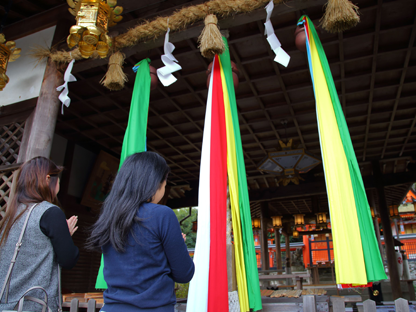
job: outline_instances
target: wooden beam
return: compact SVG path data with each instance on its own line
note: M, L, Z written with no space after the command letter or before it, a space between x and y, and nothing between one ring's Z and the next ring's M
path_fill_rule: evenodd
M308 181L304 182L299 185L290 184L284 187L272 187L267 189L263 188L259 189L251 189L249 192L249 197L251 202L262 202L277 199L292 198L300 195L305 196L310 196L322 194L326 194L326 189L325 180L323 178L313 181ZM380 180L383 186L390 186L408 184L414 183L416 180L416 171L408 171L399 173L385 174L381 176ZM187 192L187 196L182 199L173 199L169 201L169 206L173 208L178 208L190 206L197 206L198 202L197 192L192 195ZM373 189L377 187L375 182L376 178L372 176L364 176L363 181L366 189ZM288 214L290 214L289 210L280 201L280 205L288 211Z
M415 16L412 30L408 45L408 49L407 51L399 84L399 88L398 88L394 105L392 114L391 115L390 121L384 145L381 155L381 159L384 158L385 153L390 134L396 114L397 108L399 103L405 80L411 55L412 53L412 48L414 44L416 36L416 16Z
M378 0L378 3L376 15L376 22L375 37L373 47L373 56L371 76L370 87L370 91L368 107L367 114L366 128L365 135L364 144L363 161L365 161L367 145L369 131L370 125L370 121L372 108L372 104L374 95L374 87L376 78L377 56L379 46L379 42L381 22L382 0Z
M72 18L74 22L75 21L73 16L68 12L68 6L66 3L59 6L53 8L42 13L34 15L21 21L11 24L4 28L4 34L8 40L14 40L34 33L57 24L59 20L68 19ZM27 26L30 25L30 27Z
M401 289L400 280L395 253L393 237L392 233L388 207L387 206L384 189L383 182L382 184L383 177L381 173L379 161L373 161L372 165L374 177L378 195L379 211L380 216L383 227L383 233L386 250L387 259L388 263L388 267L392 291L394 299L402 297L402 293Z

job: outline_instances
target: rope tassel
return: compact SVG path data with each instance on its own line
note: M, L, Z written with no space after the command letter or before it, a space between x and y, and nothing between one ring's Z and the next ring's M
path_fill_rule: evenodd
M109 60L109 64L108 71L100 82L104 86L108 89L112 91L118 91L124 88L124 84L128 81L128 79L123 70L122 64L124 64L125 56L124 54L118 51L111 55Z
M198 39L199 43L200 43L199 47L202 55L207 58L213 58L216 54L221 55L225 50L225 46L223 41L222 36L217 25L218 21L217 17L212 14L206 16L205 21L204 19L205 26L200 35Z
M329 0L326 6L326 10L324 15L321 19L321 24L323 28L329 32L333 33L342 32L356 26L360 22L360 18L358 14L358 6L355 5L348 0Z

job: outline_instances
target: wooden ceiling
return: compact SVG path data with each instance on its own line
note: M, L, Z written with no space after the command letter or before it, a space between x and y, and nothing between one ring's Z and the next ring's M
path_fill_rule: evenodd
M406 173L408 164L416 152L416 136L414 129L416 118L416 2L412 0L391 1L371 0L355 0L360 9L361 21L357 27L340 34L331 34L321 29L320 37L327 56L350 132L356 154L364 177L372 175L372 160L379 160L383 174ZM240 71L240 82L236 93L249 191L284 188L278 185L276 176L260 172L256 167L267 153L276 150L279 139L293 138L297 145L320 157L320 148L313 91L306 54L297 50L294 43L294 33L297 21L303 13L307 13L317 26L323 13L323 0L295 1L276 5L272 20L276 34L285 50L290 54L291 60L287 68L273 62L274 55L265 39L263 23L266 15L263 9L245 16L238 16L220 21L221 29L228 31L230 55ZM174 54L183 69L174 74L179 80L167 89L160 84L151 94L148 125L148 149L156 151L166 158L172 170L168 183L178 188L198 181L207 91L206 70L210 61L202 57L197 47L197 39L203 23L199 23L182 32L170 35L176 47ZM105 150L119 156L127 121L134 77L131 67L143 58L150 58L154 67L163 67L160 57L163 53L163 37L155 41L140 44L125 51L127 56L124 70L129 79L124 90L112 93L99 84L107 69L107 60L89 60L75 63L74 72L78 81L70 84L71 106L58 118L56 133L85 146ZM121 32L145 19L160 15L166 15L185 4L196 4L204 1L143 1L119 0L119 5L125 7L124 19L113 31ZM311 196L304 191L308 182L323 180L323 168L319 165L304 177L306 181L297 186L289 185L288 190L298 187L297 195L279 200L271 198L271 209L277 213L288 214L311 211ZM8 19L16 23L48 8L67 8L64 0L40 0L35 2L24 0L13 2ZM385 188L388 203L399 203L411 183L407 181L402 186ZM7 0L0 0L0 12L4 11ZM287 120L287 129L282 125L282 119ZM254 214L259 206L253 202ZM68 12L64 18L72 19ZM63 32L62 39L68 34Z

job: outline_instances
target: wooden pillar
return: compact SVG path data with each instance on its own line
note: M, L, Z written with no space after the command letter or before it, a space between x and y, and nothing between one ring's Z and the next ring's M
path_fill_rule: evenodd
M374 210L375 217L373 220L374 227L378 244L378 245L383 262L383 264L385 259L384 254L383 247L381 241L379 224L377 219L379 214L378 211L379 211L379 207L376 207L375 202L374 190L370 190L368 196L371 208L372 206Z
M63 84L63 75L57 68L56 64L52 61L48 59L42 84L40 94L38 98L36 107L32 113L28 118L26 122L21 147L19 154L18 162L23 162L37 156L43 156L49 158L58 114L62 103L58 100L59 92L55 90L58 86Z
M289 234L286 234L285 236L285 240L286 258L286 273L289 274L291 273L291 265L290 248L290 238Z
M275 228L275 238L276 256L276 262L277 270L281 270L282 268L282 264L281 247L281 242L280 244L281 236L278 228ZM281 272L277 273L280 274Z
M285 273L287 274L291 274L291 266L290 247L290 236L287 232L285 236L285 242L286 258ZM292 284L292 280L291 278L287 278L286 281L286 285L290 285Z
M270 268L269 263L268 245L267 228L268 218L269 220L268 202L261 202L261 215L260 213L261 227L260 231L261 233L261 252L262 270L267 270Z
M232 243L231 235L232 229L231 212L230 199L228 193L227 204L227 219L226 238L226 242L227 264L227 269L228 287L228 291L231 292L237 290L236 273L235 259L234 246Z
M385 197L383 182L379 162L374 160L372 163L373 175L378 195L379 208L379 212L383 229L384 241L385 243L387 260L393 297L395 299L402 297L402 294L398 269L396 262L394 244L389 215L389 211L387 205Z

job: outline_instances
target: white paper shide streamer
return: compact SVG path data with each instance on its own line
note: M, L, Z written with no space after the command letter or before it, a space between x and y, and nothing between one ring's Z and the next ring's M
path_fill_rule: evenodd
M69 94L68 83L71 82L77 81L77 79L71 73L75 60L73 59L69 64L65 72L64 77L64 84L63 84L55 89L58 91L62 91L59 96L59 99L62 103L61 113L63 114L64 104L67 108L68 107L70 106L71 100L68 95Z
M175 47L172 43L169 42L169 35L170 29L169 27L165 36L164 49L165 54L161 56L162 63L166 66L157 69L157 75L162 84L166 87L172 84L177 80L172 74L172 73L182 69L182 68L178 63L177 59L173 56L172 52L174 51Z
M279 63L284 66L287 67L288 64L290 60L290 56L282 49L281 44L274 32L274 29L272 24L270 20L270 18L274 8L273 0L271 0L267 6L265 7L267 14L267 16L265 24L265 35L267 35L267 40L269 43L276 56L274 60L275 62Z

